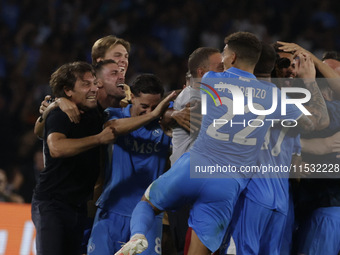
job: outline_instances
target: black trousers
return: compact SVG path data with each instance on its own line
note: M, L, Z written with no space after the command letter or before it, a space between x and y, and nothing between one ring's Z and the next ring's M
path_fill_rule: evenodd
M80 250L84 227L86 223L87 213L86 204L79 206L74 206L58 200L53 199L45 200L39 200L33 197L31 206L32 220L36 229L36 243L37 255L60 255L62 254L77 255L81 254Z

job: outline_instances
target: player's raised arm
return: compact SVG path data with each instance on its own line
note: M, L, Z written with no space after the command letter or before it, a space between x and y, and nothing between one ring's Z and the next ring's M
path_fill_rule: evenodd
M299 54L304 52L308 54L311 58L313 61L315 66L324 77L327 78L331 89L335 92L335 94L339 96L340 94L340 86L338 80L340 77L340 75L336 72L329 66L322 61L313 54L300 46L294 43L291 43L279 41L277 42L282 45L282 46L278 48L286 52L294 52L294 57L298 56Z
M305 86L311 93L311 98L307 105L304 105L307 109L312 115L308 116L304 115L299 118L298 124L302 131L303 132L311 132L315 130L321 130L325 128L329 125L329 117L325 101L320 91L316 82L315 77L316 72L315 69L314 64L309 54L301 52L298 56L298 60L296 66L297 72L297 76L302 79L303 79Z
M175 98L176 94L177 93L173 92L165 98L157 105L155 109L151 111L141 115L129 118L116 119L110 120L106 122L105 127L109 126L115 129L116 134L117 136L122 135L129 133L154 120L160 117L164 112L167 108L171 100Z

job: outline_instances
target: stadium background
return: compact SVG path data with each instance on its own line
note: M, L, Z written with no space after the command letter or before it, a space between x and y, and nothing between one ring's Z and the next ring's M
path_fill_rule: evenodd
M213 0L189 0L185 1L175 0L109 0L93 1L71 0L0 0L0 167L6 171L13 191L18 193L29 203L35 181L36 171L33 158L35 152L41 150L41 142L33 135L33 127L38 114L39 106L45 95L50 93L48 82L50 74L58 67L67 62L78 60L91 61L91 46L98 38L111 34L121 37L130 42L132 47L126 80L129 85L137 74L145 72L157 74L164 83L166 90L181 88L185 79L187 57L196 48L202 46L211 46L222 50L224 37L234 31L247 31L255 33L260 39L270 43L280 40L297 43L320 57L324 51L340 50L340 34L339 23L340 5L334 0L302 0L298 1L290 0ZM4 216L0 210L0 218Z

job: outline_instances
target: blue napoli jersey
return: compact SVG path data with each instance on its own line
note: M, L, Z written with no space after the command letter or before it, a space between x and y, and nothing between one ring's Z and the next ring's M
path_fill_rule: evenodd
M164 134L164 133L156 120L126 135L119 136L113 146L112 158L110 162L106 167L106 183L103 193L97 203L99 207L127 216L131 216L133 209L140 200L148 186L160 175L164 172L165 167L169 152L171 138ZM131 117L130 112L131 104L124 108L111 108L105 109L109 116L109 120Z
M244 192L247 197L257 203L267 208L275 210L287 215L288 211L289 191L289 184L288 180L289 176L289 171L285 173L285 170L289 170L293 154L301 155L300 136L296 128L280 126L276 125L269 129L267 133L258 158L258 165L273 169L280 170L279 172L273 172L266 174L258 173L253 176Z
M273 84L257 80L254 75L236 68L231 68L226 71L221 73L210 72L206 73L202 80L202 84L207 84L216 89L223 104L218 103L219 99L215 97L216 105L211 96L207 95L207 113L203 117L200 133L192 149L192 153L201 155L201 162L192 162L192 164L207 164L231 165L239 169L243 166L251 166L256 165L258 155L264 140L265 135L268 129L272 124L271 119L297 119L302 113L294 104L288 104L286 110L286 115L281 115L281 93ZM253 88L253 105L256 110L267 110L272 108L273 102L273 93L277 92L277 102L275 111L266 115L253 114L248 107L248 97L244 95L248 92L248 88ZM234 97L229 89L234 87L243 93ZM248 173L239 173L232 173L232 177L249 177ZM228 89L218 88L220 84L226 84L230 87ZM244 110L244 114L234 114L235 110ZM234 100L238 103L236 107L241 106L237 109L234 109ZM202 85L202 88L209 90L208 86ZM223 123L219 125L215 125L217 121ZM203 90L202 95L206 94Z

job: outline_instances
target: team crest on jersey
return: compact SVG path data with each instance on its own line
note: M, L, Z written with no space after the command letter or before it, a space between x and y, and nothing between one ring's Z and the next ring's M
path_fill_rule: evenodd
M162 134L162 131L159 127L158 129L153 130L152 134L153 136L158 137Z
M88 247L88 253L90 253L94 251L95 249L95 244L94 243L90 243Z

